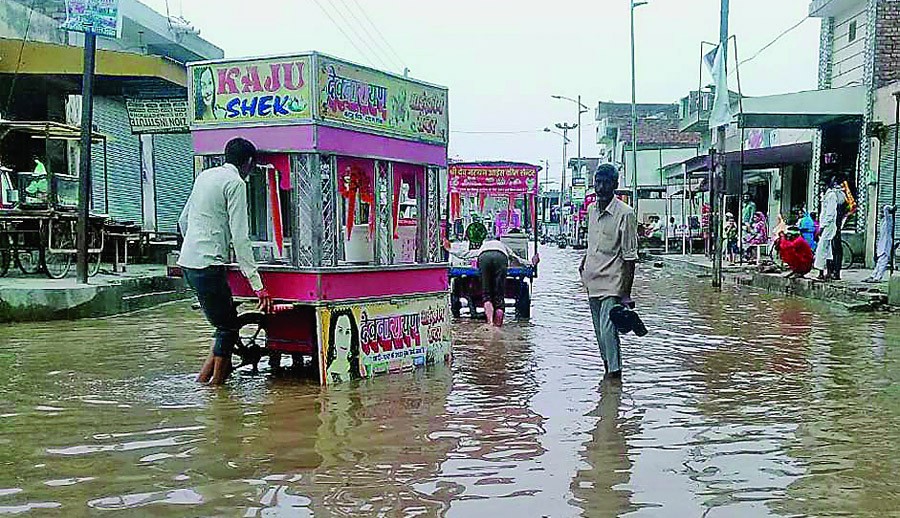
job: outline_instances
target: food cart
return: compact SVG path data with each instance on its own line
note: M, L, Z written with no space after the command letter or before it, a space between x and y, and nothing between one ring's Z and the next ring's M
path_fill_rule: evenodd
M221 164L226 143L234 137L243 137L257 145L259 172L248 179L251 235L264 284L277 303L277 311L267 315L252 312L241 315L241 341L236 350L240 363L254 366L266 355L272 368L280 368L283 355L292 357L294 366L314 371L322 385L450 361L451 353L450 319L447 309L447 267L441 247L441 170L447 166L448 98L447 89L361 66L318 53L277 57L189 63L193 143L197 170ZM231 291L238 297L254 297L250 286L235 266L230 272Z
M54 279L64 278L69 272L76 256L76 231L78 199L78 177L53 171L49 154L50 144L79 140L81 132L80 128L55 122L0 121L0 143L13 136L43 142L45 153L42 162L30 155L37 165L30 171L16 171L0 166L0 276L6 275L13 266L25 274L43 273ZM88 222L88 276L95 276L99 271L105 240L105 227L107 216L91 211ZM103 181L107 182L106 165L106 137L96 133L91 138L103 146ZM15 149L21 153L28 153L31 147L26 145L23 149Z
M448 183L450 217L454 220L465 209L471 212L482 213L490 200L504 202L495 211L491 233L494 237L498 237L524 259L529 259L530 230L534 246L534 254L537 254L537 222L535 201L538 191L538 174L542 167L520 162L491 161L487 162L464 162L454 163L449 166ZM451 311L455 317L461 316L462 300L466 300L470 316L475 317L483 301L480 274L475 261L463 261L455 260L450 269L451 295ZM509 266L506 288L508 299L513 299L517 317L529 319L531 308L531 284L537 275L537 268L530 264ZM522 208L517 208L517 200Z

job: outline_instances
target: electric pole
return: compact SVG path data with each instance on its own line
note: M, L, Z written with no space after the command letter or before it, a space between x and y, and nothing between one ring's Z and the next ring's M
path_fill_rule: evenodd
M713 288L721 289L723 281L722 260L721 218L722 212L722 194L719 189L720 179L723 186L727 172L725 139L727 125L722 125L717 128L716 151L716 160L709 166L713 170L710 176L710 234L712 241L713 265ZM727 64L729 0L721 0L720 7L720 27L719 50L727 69ZM726 92L717 91L715 95L725 95L730 103L730 95L727 88L727 82L723 81L726 87Z
M567 145L569 141L567 135L568 130L574 129L578 127L578 124L557 123L555 126L563 131L563 153L562 174L560 198L560 204L561 212L565 204L568 192L566 184L566 173L567 165L566 161L567 157ZM568 232L568 218L566 218L566 224L564 228Z

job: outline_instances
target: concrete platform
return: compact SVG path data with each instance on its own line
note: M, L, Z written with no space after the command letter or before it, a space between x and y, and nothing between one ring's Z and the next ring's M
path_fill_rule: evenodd
M814 279L815 273L811 273L807 278L795 279L785 277L785 273L760 273L755 265L727 265L723 266L725 281L764 289L771 292L814 299L837 304L851 311L872 311L888 304L888 281L871 284L861 282L871 274L871 270L863 269L853 269L842 272L842 280L825 282ZM701 255L686 256L682 255L650 255L651 260L662 262L664 266L679 270L686 273L703 276L710 276L712 272L712 265L709 259Z
M191 296L182 279L166 278L166 268L162 265L129 265L127 273L111 273L106 269L101 269L101 273L90 279L88 285L79 284L73 275L63 279L55 280L39 275L13 275L0 278L0 323L28 321L40 321L85 318L114 315L154 306L163 303L187 298Z

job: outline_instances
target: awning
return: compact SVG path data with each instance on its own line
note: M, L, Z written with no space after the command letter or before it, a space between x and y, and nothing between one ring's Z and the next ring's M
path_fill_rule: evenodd
M0 140L4 139L6 135L12 132L17 132L26 134L34 138L38 138L50 140L69 140L73 141L80 140L81 136L81 128L56 122L48 121L33 122L27 121L18 121L0 120ZM92 133L92 142L100 142L106 140L106 136L96 131Z
M810 162L812 155L812 143L805 142L794 144L747 150L743 151L743 161L744 169L757 169L776 168L788 165ZM684 169L672 171L668 175L669 180L683 178L686 171L689 178L702 178L708 176L709 166L709 155L701 155L682 162ZM741 161L741 151L734 151L726 154L726 164L731 165L738 165Z
M67 76L79 81L83 73L83 49L79 47L31 41L0 38L0 74L11 74L55 76ZM184 88L187 83L187 72L183 65L159 56L148 56L132 53L97 49L96 59L96 75L101 78L155 78Z
M737 115L739 127L750 128L789 128L798 129L819 128L826 125L860 117L865 114L866 94L864 86L852 86L848 87L808 91L761 97L749 97L743 99L743 112Z

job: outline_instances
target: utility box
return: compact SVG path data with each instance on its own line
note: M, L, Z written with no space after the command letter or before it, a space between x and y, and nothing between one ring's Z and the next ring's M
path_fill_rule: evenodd
M900 306L900 272L899 272L892 275L889 280L888 293L888 301L890 305L896 306Z

